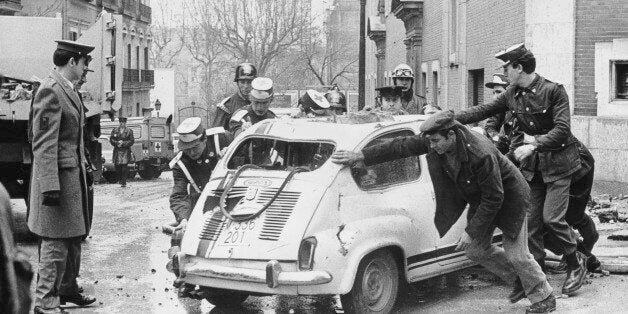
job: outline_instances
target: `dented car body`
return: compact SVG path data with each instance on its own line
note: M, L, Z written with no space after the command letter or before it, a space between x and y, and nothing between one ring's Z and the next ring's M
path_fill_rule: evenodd
M174 257L175 271L183 282L218 291L238 292L243 295L256 294L309 295L341 295L344 307L351 312L386 312L394 304L399 281L414 282L474 265L455 246L466 224L466 219L460 219L441 239L433 223L435 209L433 188L424 156L416 156L366 167L362 166L345 167L331 162L330 157L335 150L358 150L393 137L417 134L424 116L398 116L392 121L358 124L327 123L298 120L266 120L255 125L237 137L216 167L193 212L182 241L181 250ZM365 308L356 303L348 306L345 302L363 302L358 299L369 300Z

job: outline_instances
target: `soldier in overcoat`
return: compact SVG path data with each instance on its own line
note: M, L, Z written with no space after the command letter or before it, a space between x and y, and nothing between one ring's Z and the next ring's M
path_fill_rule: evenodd
M132 129L126 127L127 117L120 117L119 120L120 125L112 130L109 140L111 144L114 148L112 157L121 187L126 187L126 181L129 173L128 164L133 162L131 147L134 143L134 135Z
M555 309L556 303L550 286L545 275L528 250L526 213L529 202L530 189L520 171L484 136L470 130L454 120L454 112L442 111L432 115L420 127L422 134L398 138L354 152L340 150L332 155L332 161L342 164L352 164L362 160L366 166L425 153L434 189L436 201L435 225L442 238L456 222L468 206L467 225L459 241L457 250L464 250L467 256L515 287L508 298L514 303L526 296L533 302L526 313L545 313ZM503 233L503 248L491 244L494 231L497 226Z
M32 144L33 159L30 192L30 210L28 218L28 226L31 231L40 237L38 277L35 294L35 313L62 313L60 305L69 302L82 306L94 303L96 298L79 294L76 279L77 265L80 261L81 237L86 234L90 225L87 202L88 195L86 177L83 132L84 117L82 104L72 82L79 79L87 65L88 54L95 48L70 41L60 40L52 58L56 67L40 87L33 101L29 133Z

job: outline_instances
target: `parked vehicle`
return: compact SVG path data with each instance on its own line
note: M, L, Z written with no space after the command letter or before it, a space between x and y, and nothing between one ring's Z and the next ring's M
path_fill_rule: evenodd
M397 116L388 121L358 124L319 122L302 119L265 120L250 128L237 137L219 162L194 209L183 238L180 253L173 249L172 269L182 282L200 286L207 300L217 306L237 306L250 295L340 295L346 313L389 313L395 303L400 286L458 270L473 265L463 252L455 251L456 245L466 225L466 219L460 219L441 239L433 222L435 212L434 193L425 158L416 156L367 167L363 166L345 167L332 163L329 158L336 149L357 150L394 137L418 134L423 116Z
M134 163L129 165L130 169L129 174L130 178L134 177L138 173L142 179L148 180L158 178L164 170L168 169L168 163L174 156L174 146L172 140L171 122L172 116L167 118L155 117L129 117L127 121L127 127L132 130L135 138L135 142L131 148L132 153L134 157ZM101 122L101 134L100 141L102 149L103 176L108 182L112 183L116 181L115 166L112 159L113 153L113 147L109 142L109 138L113 129L119 125L118 121L113 122L104 118Z

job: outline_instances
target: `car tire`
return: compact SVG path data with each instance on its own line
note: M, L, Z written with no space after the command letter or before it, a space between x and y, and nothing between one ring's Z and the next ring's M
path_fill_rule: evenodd
M115 172L111 171L104 171L103 174L102 173L104 179L109 183L116 183L118 180L117 174Z
M390 313L392 310L396 301L399 289L399 268L397 262L389 250L379 250L368 255L360 262L352 290L347 294L340 296L345 313Z
M212 289L207 288L204 292L204 296L207 301L215 306L219 308L239 308L243 302L247 299L249 295L244 293L233 291L228 290Z

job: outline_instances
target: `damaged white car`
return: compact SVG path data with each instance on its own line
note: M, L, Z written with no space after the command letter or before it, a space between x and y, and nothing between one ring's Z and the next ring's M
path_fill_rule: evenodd
M237 306L251 295L340 295L346 313L386 313L392 311L401 282L415 282L473 265L455 246L466 224L466 219L460 219L442 239L434 226L434 194L424 157L411 157L367 167L343 167L328 160L336 149L357 150L393 137L417 134L424 116L398 116L395 121L355 124L315 122L304 120L265 120L255 125L237 137L216 167L197 204L189 221L180 250L172 259L174 271L182 282L200 286L209 302L219 306Z

